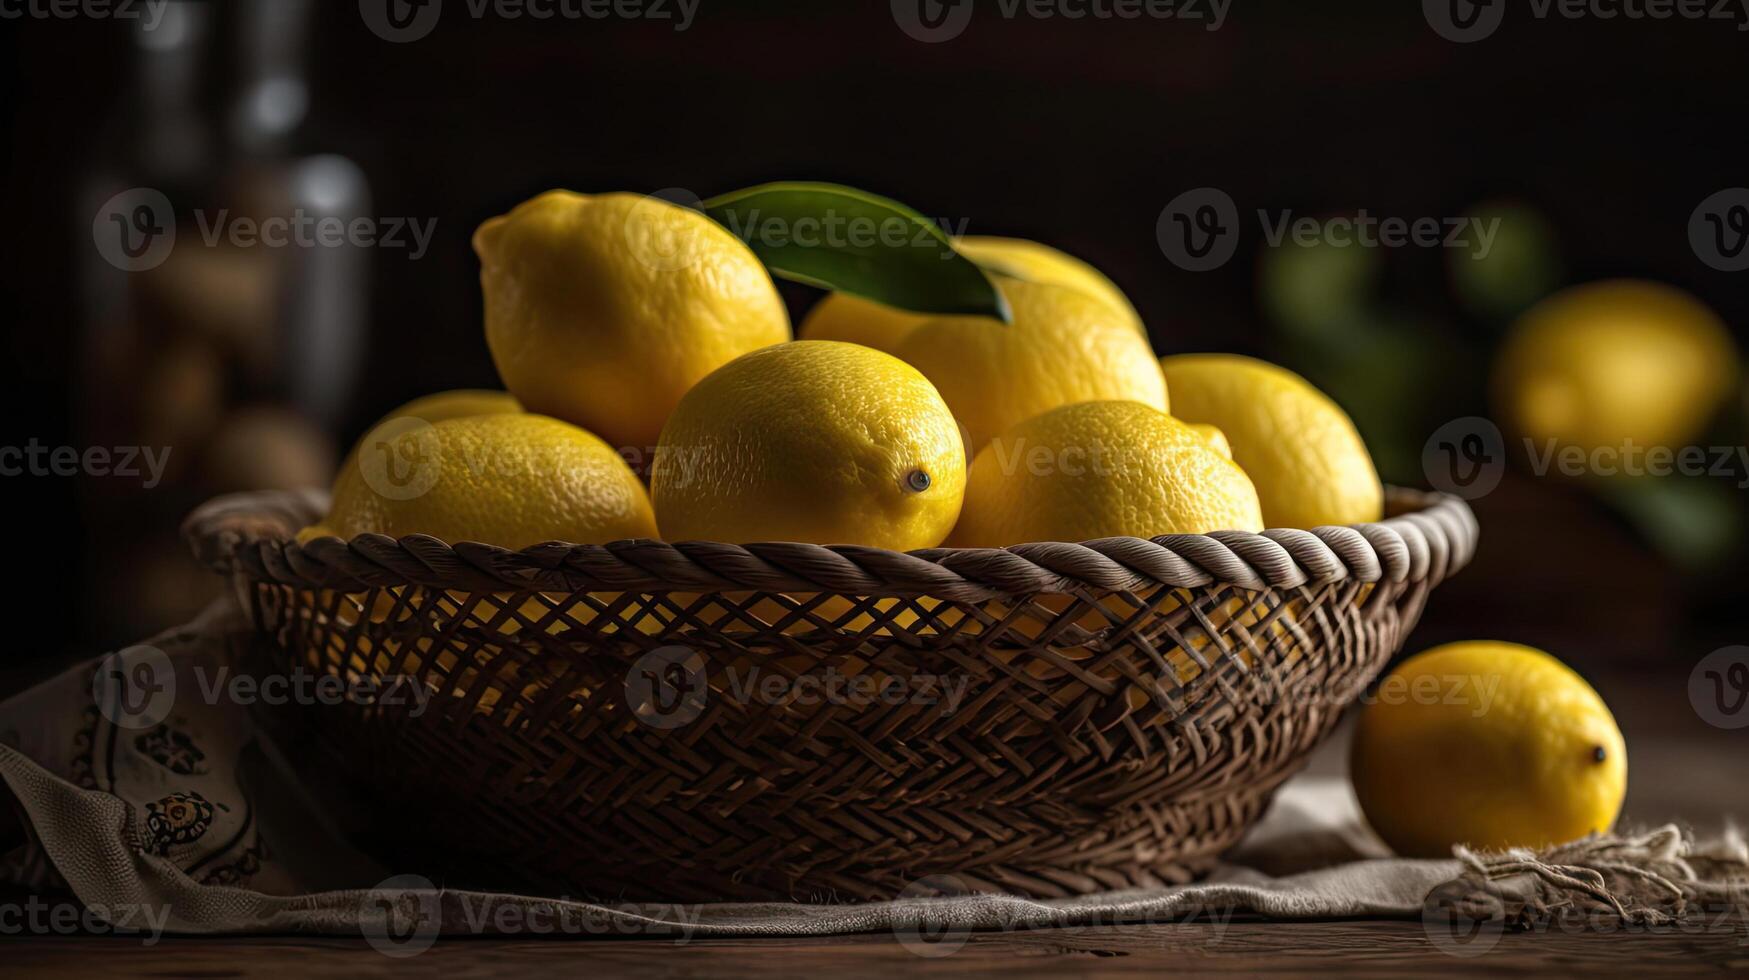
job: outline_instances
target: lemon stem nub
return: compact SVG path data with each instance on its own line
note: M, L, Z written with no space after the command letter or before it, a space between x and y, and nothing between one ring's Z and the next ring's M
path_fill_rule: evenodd
M914 469L907 474L905 481L907 488L914 492L921 493L929 489L932 481L928 473L921 469Z
M1606 749L1603 746L1599 745L1593 747L1592 755L1593 761L1598 764L1605 762L1608 756Z

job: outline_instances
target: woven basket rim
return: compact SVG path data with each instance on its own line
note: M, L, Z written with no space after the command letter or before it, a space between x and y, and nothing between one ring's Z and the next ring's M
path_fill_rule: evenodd
M295 588L355 591L410 585L475 592L689 591L814 591L870 596L928 596L965 601L1041 593L1133 590L1161 585L1194 588L1224 583L1247 589L1292 588L1344 580L1436 583L1467 563L1476 546L1480 526L1465 501L1450 494L1386 487L1387 507L1396 514L1376 523L1252 532L1235 531L1020 544L1002 549L931 548L906 553L864 546L773 542L739 545L715 542L632 539L597 546L549 542L515 551L477 542L447 543L429 535L325 537L298 544L294 535L325 512L327 494L316 490L243 493L214 498L191 514L182 531L197 559L214 571Z

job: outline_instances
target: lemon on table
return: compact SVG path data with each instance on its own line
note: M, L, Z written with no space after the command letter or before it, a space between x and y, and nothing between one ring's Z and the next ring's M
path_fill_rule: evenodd
M1382 485L1363 440L1346 413L1328 397L1293 372L1259 360L1232 354L1196 354L1165 357L1161 362L1172 394L1173 414L1187 422L1215 425L1225 436L1235 462L1251 477L1261 501L1264 522L1271 527L1303 528L1377 521L1382 515Z
M482 224L472 240L481 261L487 341L502 379L527 410L570 421L602 436L617 448L651 449L675 404L702 377L741 354L790 339L787 312L767 271L745 244L703 214L656 198L626 193L591 195L552 190Z
M1454 843L1492 849L1557 845L1612 828L1625 794L1627 766L1624 741L1605 703L1582 678L1552 656L1528 647L1498 641L1469 641L1437 647L1405 661L1380 686L1374 701L1360 714L1350 764L1356 792L1369 823L1400 855L1418 857L1448 857Z
M1704 304L1678 289L1652 282L1619 280L1593 283L1565 289L1528 310L1515 325L1496 362L1493 381L1496 400L1520 434L1535 441L1586 449L1666 446L1678 449L1697 437L1715 410L1729 397L1737 377L1737 353L1723 323Z
M1123 293L1110 279L1087 262L1044 244L1024 239L988 236L967 236L955 239L955 249L990 272L1014 278L1072 288L1104 302L1146 336L1140 316ZM846 293L831 293L814 305L797 334L803 338L851 342L893 353L900 340L914 328L930 320L932 316L890 307Z
M651 492L662 533L669 540L712 540L739 543L775 541L865 545L910 551L940 544L959 514L965 479L965 452L955 420L933 385L917 370L895 358L864 346L828 341L798 341L744 355L705 378L683 398L662 434L651 478Z
M534 414L500 414L451 419L431 424L405 417L375 429L336 478L329 513L320 523L299 533L300 542L329 534L348 539L363 532L397 537L421 532L449 542L474 541L515 549L553 540L587 544L656 536L656 526L647 493L623 458L599 438L568 423Z
M979 451L968 474L964 511L950 542L959 547L1004 547L1027 542L1084 540L1129 535L1142 537L1232 529L1258 532L1264 528L1256 491L1241 468L1218 452L1206 436L1150 406L1132 401L1084 402L1057 408L1014 426Z

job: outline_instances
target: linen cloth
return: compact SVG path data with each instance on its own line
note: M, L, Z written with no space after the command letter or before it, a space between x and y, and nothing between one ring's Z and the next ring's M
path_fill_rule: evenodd
M1188 885L1049 900L951 893L951 882L920 882L919 893L872 904L601 904L568 898L467 891L381 866L352 847L245 708L211 691L232 670L248 629L236 604L227 602L141 645L80 665L0 705L0 777L15 799L27 841L0 859L0 883L37 892L66 892L118 931L189 934L298 933L362 936L390 955L416 952L445 935L518 934L634 937L807 936L890 930L923 953L943 950L972 930L1082 926L1231 918L1424 917L1430 894L1473 899L1479 888L1496 891L1485 864L1466 854L1446 860L1393 859L1365 828L1346 780L1300 777L1283 787L1265 818L1207 879ZM169 695L130 688L127 675L148 668L174 673ZM1537 893L1538 875L1520 864L1511 871L1521 892ZM118 711L119 697L148 698ZM1481 902L1485 916L1499 912L1494 900Z

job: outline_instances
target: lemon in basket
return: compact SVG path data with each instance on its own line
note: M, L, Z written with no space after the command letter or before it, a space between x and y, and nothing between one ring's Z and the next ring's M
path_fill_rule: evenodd
M1267 527L1305 528L1376 521L1382 517L1382 484L1360 433L1338 405L1299 376L1276 365L1229 353L1168 356L1161 361L1172 394L1173 414L1187 422L1216 426L1230 445L1231 456L1255 483Z
M568 423L534 414L499 414L450 419L431 424L413 417L397 417L371 431L335 480L329 514L318 524L299 533L299 541L332 534L346 539L365 532L399 537L420 532L449 542L474 541L515 549L553 540L585 544L656 536L656 527L648 496L626 461L597 437Z
M1721 320L1702 303L1680 290L1650 281L1605 281L1569 288L1536 305L1520 319L1500 354L1494 369L1495 398L1520 434L1538 443L1576 446L1588 450L1684 446L1698 436L1710 417L1732 393L1737 375L1737 352Z
M652 448L669 413L694 383L740 354L790 339L787 311L766 269L742 241L699 212L655 198L625 193L588 195L552 190L480 225L472 242L480 258L487 342L503 382L528 410L574 422L625 450Z
M1146 336L1142 321L1128 299L1112 281L1087 262L1042 243L1014 238L983 236L966 236L955 240L955 249L988 271L1015 278L1073 288L1103 301ZM893 308L846 293L831 293L813 306L798 333L806 338L852 342L894 353L898 343L915 327L931 320L932 316Z
M455 418L465 418L480 415L513 414L524 411L518 401L506 392L483 389L454 389L422 396L405 403L381 417L370 427L372 432L401 419L411 419L426 423L434 423ZM358 449L356 445L341 466L342 471L354 465Z
M891 356L860 345L827 341L799 341L747 354L706 377L680 401L661 437L651 477L651 493L662 535L669 540L774 541L867 545L902 550L933 547L943 540L959 515L965 481L965 452L957 423L933 385L914 368Z
M1167 387L1147 340L1129 313L1082 289L1049 282L1033 282L997 275L994 281L1010 305L1014 320L1010 326L983 316L939 316L922 318L859 301L868 317L824 315L804 323L803 334L810 339L843 339L882 349L915 366L934 384L967 433L967 449L973 453L1009 427L1060 405L1102 400L1132 400L1163 410L1167 408ZM842 297L829 297L826 303L843 304Z
M1360 717L1350 759L1354 786L1369 823L1400 855L1419 857L1448 857L1454 843L1492 849L1556 845L1611 829L1625 794L1627 767L1624 741L1605 703L1581 677L1548 653L1511 643L1472 640L1438 647L1408 659L1386 678Z
M1084 402L1058 408L1014 426L979 451L968 474L964 512L950 543L965 547L1003 547L1026 542L1057 541L1075 542L1113 536L1140 536L1232 530L1260 531L1264 527L1257 492L1242 468L1221 454L1209 437L1153 407L1130 401Z

